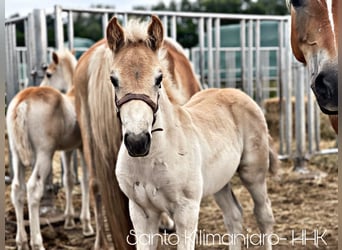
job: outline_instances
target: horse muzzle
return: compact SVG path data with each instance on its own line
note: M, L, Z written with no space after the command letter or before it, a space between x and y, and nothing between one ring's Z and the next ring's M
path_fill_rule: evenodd
M328 69L320 72L314 80L311 87L316 97L319 106L322 112L329 115L333 115L338 113L338 74L337 70L333 69Z
M127 149L128 153L131 157L143 157L147 155L148 155L150 149L151 141L151 137L149 133L145 132L138 134L130 133L126 133L124 136L124 143Z

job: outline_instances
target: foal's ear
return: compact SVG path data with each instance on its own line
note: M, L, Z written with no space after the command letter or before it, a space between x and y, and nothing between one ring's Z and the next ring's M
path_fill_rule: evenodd
M114 52L115 52L123 46L124 42L124 32L122 28L119 24L116 17L113 17L109 22L107 26L106 34L107 38L107 43L110 49Z
M150 24L148 28L148 32L150 45L152 50L156 50L160 48L162 44L163 40L164 33L163 26L160 20L157 16L153 15L152 14L152 19Z
M57 53L53 51L52 56L53 62L57 65L59 63L59 59Z

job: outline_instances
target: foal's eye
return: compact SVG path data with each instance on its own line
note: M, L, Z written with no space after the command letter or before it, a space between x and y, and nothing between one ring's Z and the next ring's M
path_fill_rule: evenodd
M161 74L157 76L155 80L155 85L160 88L161 87L161 83L163 79L163 75L160 73Z
M114 87L117 88L119 85L119 81L117 77L111 75L110 78L111 81Z
M296 8L296 7L300 7L303 6L305 0L291 0L291 4Z
M46 71L46 76L47 78L51 78L52 74L53 73L47 72Z

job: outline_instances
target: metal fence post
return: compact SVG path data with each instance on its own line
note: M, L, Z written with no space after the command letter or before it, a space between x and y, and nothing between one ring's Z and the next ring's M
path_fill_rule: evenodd
M63 48L64 46L64 38L62 16L62 10L61 6L56 5L55 8L54 12L55 14L55 45L57 49L58 50Z
M212 88L214 87L213 78L214 65L213 64L213 54L212 29L212 19L210 18L208 18L206 23L207 31L207 42L208 54L207 52L208 58L208 70L207 74L208 80L208 85L211 89Z
M200 71L200 79L203 86L205 86L207 83L205 79L205 71L204 73L205 67L205 56L204 45L205 47L204 40L204 19L202 16L199 20L198 29L199 42L200 52L199 63L200 63L199 67Z
M35 59L36 59L34 67L34 71L32 72L34 80L34 85L39 85L44 77L45 72L42 68L42 66L47 64L47 28L45 11L40 9L34 9L33 11L34 29L34 38L35 42L34 47Z
M11 23L7 25L6 26L5 34L6 40L6 59L7 57L6 70L7 74L6 75L6 98L7 104L9 103L19 90L18 69L18 65L16 57L16 25Z
M215 71L215 80L216 84L214 85L216 88L220 88L221 86L221 79L220 72L221 74L220 55L220 20L221 19L217 18L215 20Z
M304 89L305 85L304 80L304 70L303 66L296 63L296 95L295 93L296 98L295 113L296 120L295 124L296 146L296 154L294 158L294 169L297 171L305 171L305 161L306 163L305 154L305 110Z

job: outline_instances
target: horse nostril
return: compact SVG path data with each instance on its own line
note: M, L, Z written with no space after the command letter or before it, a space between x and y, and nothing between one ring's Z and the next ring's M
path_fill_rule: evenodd
M151 140L150 134L148 133L142 133L138 134L130 133L126 133L124 136L124 143L126 147L129 154L134 157L147 155L149 151Z
M314 88L313 88L317 95L324 99L328 99L328 100L333 98L334 88L336 84L337 87L337 77L333 76L335 75L327 74L326 72L322 72L318 74L315 81Z

